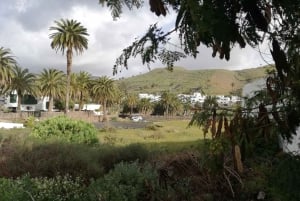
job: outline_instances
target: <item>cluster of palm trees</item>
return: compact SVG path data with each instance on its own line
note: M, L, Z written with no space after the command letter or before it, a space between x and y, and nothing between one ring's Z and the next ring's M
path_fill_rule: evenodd
M3 94L15 91L18 96L18 104L17 111L20 111L21 107L22 97L26 94L30 94L36 97L49 97L49 111L52 111L55 99L65 100L65 114L67 114L70 108L69 106L70 100L79 104L79 109L81 109L84 103L91 102L96 102L101 104L103 109L103 121L107 120L107 107L115 103L120 104L123 100L130 109L130 113L133 113L133 108L138 108L139 112L146 113L157 108L162 108L167 115L178 109L179 106L175 96L169 93L163 93L161 101L158 106L154 106L149 100L145 99L139 100L137 96L132 94L122 95L119 87L117 87L114 80L106 76L99 77L93 79L89 73L83 71L76 73L71 73L73 53L81 54L84 50L88 48L87 29L83 27L80 23L74 20L62 19L58 21L54 21L55 25L48 29L53 32L48 36L51 40L51 48L57 52L60 51L63 55L66 53L67 66L66 71L66 75L63 71L53 68L43 69L40 74L32 74L27 68L23 68L18 65L10 49L0 47L0 92Z
M20 111L20 109L22 98L26 93L38 97L49 97L49 105L48 110L52 111L54 104L54 100L66 100L67 75L62 71L54 68L44 69L38 74L31 73L28 69L19 67L13 57L9 49L0 48L0 59L1 63L0 68L0 77L1 93L4 94L16 92L18 96L18 104L17 111ZM82 71L78 73L70 73L70 83L68 93L73 103L79 103L79 109L82 109L84 103L93 102L101 103L105 107L108 102L115 102L116 97L120 97L118 88L114 80L106 76L102 76L94 79L89 73Z
M147 115L150 114L158 115L171 116L175 115L179 113L184 114L185 107L185 103L180 100L177 96L176 94L172 93L169 91L164 91L162 93L159 101L153 102L149 99L145 98L139 98L137 94L132 93L128 93L124 98L122 104L124 113L129 113L131 114L136 112L138 113ZM189 107L190 109L190 104Z
M54 31L48 36L51 40L51 48L57 52L59 51L64 55L66 52L67 66L66 75L63 71L53 68L45 69L44 68L40 74L32 74L27 68L23 68L18 65L9 48L0 47L0 84L1 94L16 92L18 97L18 104L17 111L20 111L21 107L22 98L26 93L38 97L49 97L49 106L48 110L52 111L55 99L64 100L65 102L65 114L67 114L70 108L69 105L70 101L79 103L79 108L80 110L85 102L95 102L103 104L104 114L103 120L106 120L106 106L108 102L113 102L118 95L118 90L113 80L106 76L103 76L93 80L92 77L88 72L71 73L73 53L81 54L84 50L88 48L87 29L83 27L80 23L74 20L62 19L59 21L54 21L55 26L50 27L50 31Z

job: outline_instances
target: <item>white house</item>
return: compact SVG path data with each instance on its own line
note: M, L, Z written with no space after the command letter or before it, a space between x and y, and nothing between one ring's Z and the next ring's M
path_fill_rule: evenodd
M139 99L149 99L151 103L152 102L156 102L160 101L161 97L160 95L157 95L145 93L141 93L138 95Z
M21 105L21 111L47 111L48 109L49 101L49 97L41 97L37 98L32 95L28 94L25 94L23 97ZM5 96L4 97L4 102L3 106L8 109L10 109L14 111L17 109L18 101L18 97L15 91L14 91L9 94Z
M229 105L231 100L230 97L222 95L217 95L216 98L217 98L217 102L219 105L228 106Z
M206 96L201 94L200 92L196 92L192 94L191 97L191 102L192 104L199 103L204 103L204 102L206 98Z

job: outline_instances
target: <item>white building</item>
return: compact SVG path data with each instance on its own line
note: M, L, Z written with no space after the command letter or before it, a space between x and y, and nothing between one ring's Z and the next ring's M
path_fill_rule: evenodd
M206 97L207 96L203 95L199 92L196 92L191 95L189 94L178 94L177 96L183 103L187 103L188 102L192 104L201 103L203 103L205 101Z
M231 98L227 96L222 95L218 95L216 96L217 100L217 103L222 106L228 106L230 104Z
M49 102L49 97L41 97L37 98L32 95L26 94L23 97L21 105L21 111L46 111L48 110ZM4 108L11 109L9 110L16 111L18 104L18 97L15 91L5 96L4 97L4 105L3 103Z
M152 102L156 102L160 101L161 97L160 95L157 95L145 93L141 93L137 96L139 96L139 99L149 99L151 103Z
M230 99L231 103L234 103L232 104L237 103L238 103L242 102L242 98L238 96L231 96Z
M191 95L191 99L190 99L192 104L199 103L204 103L204 102L206 98L206 96L201 94L200 92L196 92Z

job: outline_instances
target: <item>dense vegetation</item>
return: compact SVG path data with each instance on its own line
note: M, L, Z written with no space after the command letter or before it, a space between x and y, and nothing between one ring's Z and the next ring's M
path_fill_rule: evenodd
M299 161L297 157L291 157L279 152L273 141L260 148L266 151L249 146L247 157L244 161L244 172L240 177L231 164L231 158L226 158L224 165L219 154L231 152L230 143L223 138L222 146L217 145L218 141L209 140L210 136L205 140L201 131L195 126L187 128L188 121L179 120L156 122L143 129L123 129L107 128L99 130L97 135L100 140L100 144L92 146L59 140L36 138L30 135L32 129L25 129L1 130L1 140L0 181L1 201L14 200L22 201L59 200L69 201L84 200L114 200L118 201L129 200L168 200L173 201L192 200L255 200L259 194L265 194L267 200L298 200L300 196L298 190ZM258 137L254 143L261 143L262 138ZM250 153L253 157L248 157Z
M34 126L31 135L38 138L43 139L51 139L62 140L65 142L90 144L90 145L98 143L97 135L96 137L97 132L96 128L92 125L86 122L77 120L73 120L64 116L58 116L44 121Z

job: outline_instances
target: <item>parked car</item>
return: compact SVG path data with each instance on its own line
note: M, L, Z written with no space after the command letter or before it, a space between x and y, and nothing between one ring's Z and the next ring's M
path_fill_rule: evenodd
M135 116L133 116L132 115L131 120L135 122L143 121L143 117L139 115Z

